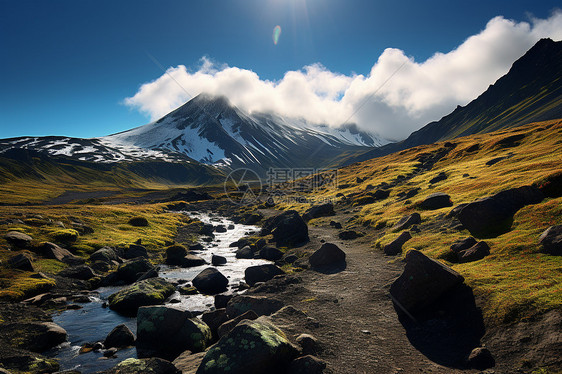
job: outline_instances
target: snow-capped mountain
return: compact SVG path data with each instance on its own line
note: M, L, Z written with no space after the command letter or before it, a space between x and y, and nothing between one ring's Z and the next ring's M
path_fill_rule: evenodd
M85 139L62 137L25 137L0 140L0 151L13 147L36 150L55 156L64 156L86 161L109 163L122 161L157 160L191 162L195 161L226 168L251 167L264 171L271 167L320 167L337 164L336 160L340 155L364 151L387 143L378 136L358 130L356 126L350 125L339 128L310 124L303 120L285 118L271 113L245 113L233 105L224 97L217 97L201 94L155 122L119 133L99 138Z

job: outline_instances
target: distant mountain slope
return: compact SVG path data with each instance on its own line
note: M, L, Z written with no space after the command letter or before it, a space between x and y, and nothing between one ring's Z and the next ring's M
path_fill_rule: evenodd
M378 157L416 146L473 134L486 133L500 129L514 127L533 122L562 118L562 41L555 42L549 39L543 39L538 42L523 56L514 63L508 73L502 77L487 89L484 93L464 107L459 106L450 114L435 122L431 122L419 130L412 133L408 138L401 142L389 144L373 150L360 156L357 161Z
M262 171L272 167L318 167L326 165L335 157L344 152L351 151L366 151L368 147L378 146L385 143L375 135L360 131L354 125L336 129L325 126L309 124L302 120L285 118L274 114L256 113L248 114L235 107L224 97L217 97L201 94L157 121L140 127L98 139L100 143L123 154L129 154L136 149L150 150L154 152L179 153L203 163L234 168L243 167L251 167Z

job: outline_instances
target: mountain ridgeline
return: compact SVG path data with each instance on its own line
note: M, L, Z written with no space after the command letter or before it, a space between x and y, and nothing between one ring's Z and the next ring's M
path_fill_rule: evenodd
M459 106L451 113L438 121L432 122L414 132L406 139L400 142L388 144L361 155L355 161L361 161L390 154L408 148L475 134L487 133L506 128L511 128L529 123L562 118L562 41L555 42L550 39L541 39L523 56L514 63L508 73L499 79L477 98L465 106Z

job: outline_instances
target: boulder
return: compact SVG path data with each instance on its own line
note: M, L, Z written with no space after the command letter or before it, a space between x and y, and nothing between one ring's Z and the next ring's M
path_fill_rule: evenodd
M346 230L339 233L338 236L341 240L353 240L360 237L364 236L364 234L356 231L354 230Z
M33 240L32 237L26 234L16 231L10 231L4 235L4 239L11 245L19 249L26 249L30 247Z
M2 326L2 335L15 337L11 344L18 348L40 353L50 349L66 341L67 335L66 331L58 325L52 322L31 322L27 323L9 323Z
M121 260L114 249L110 247L103 247L95 252L89 257L89 261L93 263L97 261L99 261L111 264L113 261L117 262L121 262Z
M175 290L174 286L161 278L151 278L136 283L124 288L117 292L109 296L108 300L110 308L123 314L128 315L135 315L138 309L143 306L163 304L166 298L173 294Z
M181 265L182 260L188 253L187 249L183 246L179 245L173 245L166 248L166 258L165 263L169 265Z
M214 298L214 304L215 308L219 309L226 308L227 304L235 295L215 295Z
M275 247L269 245L265 245L259 252L260 257L263 259L271 261L276 261L282 258L284 253Z
M475 237L483 237L490 236L505 232L509 230L512 222L513 216L518 210L527 205L541 202L544 197L541 191L535 187L529 186L522 187L505 190L494 195L469 203L458 213L457 217L466 229L468 229Z
M132 259L140 257L146 258L150 257L148 255L147 249L144 246L135 244L131 244L124 249L124 256L122 256L126 259Z
M411 313L415 313L430 305L440 298L443 294L464 282L464 278L459 274L450 268L440 262L429 258L419 251L415 250L409 250L405 258L406 264L403 272L397 280L393 282L390 288L390 294L393 300L400 310L406 310Z
M439 209L452 206L453 204L449 195L441 192L436 192L438 193L433 193L426 197L419 205L420 209L431 210Z
M419 213L411 213L413 214L403 216L394 226L392 229L395 231L401 231L406 229L413 225L421 223L421 217Z
M201 317L201 320L208 325L211 331L214 336L218 336L218 329L221 325L229 320L226 314L226 308L222 308L220 309L216 309L212 311L208 311L203 313Z
M140 216L135 216L137 217L132 217L128 222L131 226L140 227L145 227L149 225L149 224L148 220L144 217Z
M202 258L198 256L191 254L187 254L181 261L181 266L186 268L200 266L207 264L207 262Z
M288 210L274 217L267 219L263 226L261 234L264 235L272 234L274 239L278 246L293 246L307 242L309 240L307 224L297 212L293 210Z
M7 266L11 268L20 270L33 272L34 269L32 264L33 260L32 256L28 253L24 252L10 258L7 262Z
M124 324L122 324L117 326L108 334L103 343L105 348L110 348L112 347L119 348L131 346L135 344L135 337L131 330Z
M173 361L174 366L183 373L188 374L195 374L202 361L204 356L205 356L206 352L193 353L190 351L185 351Z
M402 252L402 247L406 242L412 238L412 237L409 231L403 231L398 237L388 244L383 247L383 252L387 255L394 256Z
M321 350L318 341L314 336L307 334L300 334L296 339L297 344L302 348L302 353L306 355L313 355L317 353Z
M252 259L254 258L254 254L250 246L244 246L236 251L235 254L236 258L239 259Z
M12 370L12 373L31 373L35 374L52 373L57 372L60 368L60 366L56 359L48 358L35 353L36 354L26 351L16 351L6 357L0 357L0 364Z
M116 274L118 278L128 284L132 283L139 279L139 277L153 268L152 264L148 260L144 258L138 258L121 263L117 269Z
M541 234L539 238L539 243L542 247L541 252L549 254L558 256L562 255L562 225L558 225L550 227Z
M320 268L328 266L338 265L344 263L345 263L346 256L345 252L340 249L337 245L330 243L325 243L309 257L309 262L312 268Z
M141 359L133 358L129 358L121 362L111 369L105 372L105 374L182 374L171 362L160 358L154 357L152 358Z
M315 218L331 216L335 215L334 208L333 204L329 202L319 205L317 205L313 206L307 210L303 216L304 221L308 221Z
M156 356L168 359L173 359L186 350L194 352L200 352L205 350L211 342L211 330L206 324L197 318L193 318L191 313L182 309L170 306L147 306L139 308L137 316L137 349L143 357Z
M495 366L495 360L490 352L487 348L483 347L478 347L473 349L470 354L467 360L467 365L472 368L479 370L485 370L491 368Z
M253 321L247 320L241 322L227 335L208 350L196 374L222 374L226 372L233 374L262 373L270 373L282 372L298 353L298 349L290 343L282 331L270 323L258 320Z
M455 253L459 253L460 252L468 249L473 246L477 243L477 240L472 237L467 237L467 238L457 241L451 245L450 249Z
M480 241L471 247L465 250L459 251L457 254L459 264L460 263L464 263L476 261L482 259L490 254L490 248L488 244L484 241Z
M227 263L227 261L226 257L221 256L213 254L211 260L212 265L214 266L218 266L223 265Z
M200 243L195 243L190 245L189 246L189 251L201 251L205 250L205 247Z
M434 184L447 179L448 177L446 173L444 172L440 172L440 173L429 181L430 184Z
M215 268L207 268L199 273L192 281L193 286L200 292L204 294L211 294L209 295L220 293L226 291L229 282L227 278Z
M43 242L38 249L44 257L51 259L55 259L62 262L71 265L75 265L82 264L86 261L80 257L74 255L69 251L61 247L56 244L49 242Z
M77 266L67 268L59 272L58 275L63 277L82 280L88 280L97 276L93 269L85 265Z
M285 274L283 270L277 266L273 264L266 264L262 265L251 266L245 269L245 280L248 285L253 286L258 282L264 282L269 280L276 276L276 275Z
M227 232L227 227L226 229L225 225L220 224L214 227L214 231L218 233L223 233Z
M260 317L252 310L250 310L235 318L226 321L220 325L217 329L217 334L219 338L229 333L239 323L244 320L255 320Z
M341 229L342 227L341 223L332 220L329 224L336 229Z
M250 310L252 310L260 316L267 315L271 315L283 307L283 302L280 300L275 298L262 296L238 295L230 300L227 304L226 309L227 316L231 319L235 318Z
M291 362L288 368L287 373L292 374L323 374L326 367L326 362L318 358L311 355L308 355L297 358Z
M374 192L370 192L368 195L372 196L375 200L383 200L389 197L391 191L386 189L379 189Z

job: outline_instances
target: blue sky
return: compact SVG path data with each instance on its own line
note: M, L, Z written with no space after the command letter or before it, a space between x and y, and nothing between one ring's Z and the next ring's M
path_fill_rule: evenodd
M386 48L397 48L412 60L422 63L437 52L446 53L458 47L465 39L482 31L493 17L499 16L519 22L528 21L533 17L547 19L558 4L554 1L434 1L268 0L223 1L213 0L179 1L116 1L92 0L52 1L0 1L0 138L30 135L59 135L83 137L101 136L141 125L150 121L150 110L142 110L142 104L124 105L125 98L134 96L142 84L163 77L163 70L148 57L153 55L164 68L183 66L191 73L200 71L203 56L214 62L215 72L227 65L256 73L263 82L282 80L285 74L319 62L330 74L350 77L359 74L367 76ZM282 28L279 44L273 45L272 32L277 24Z

